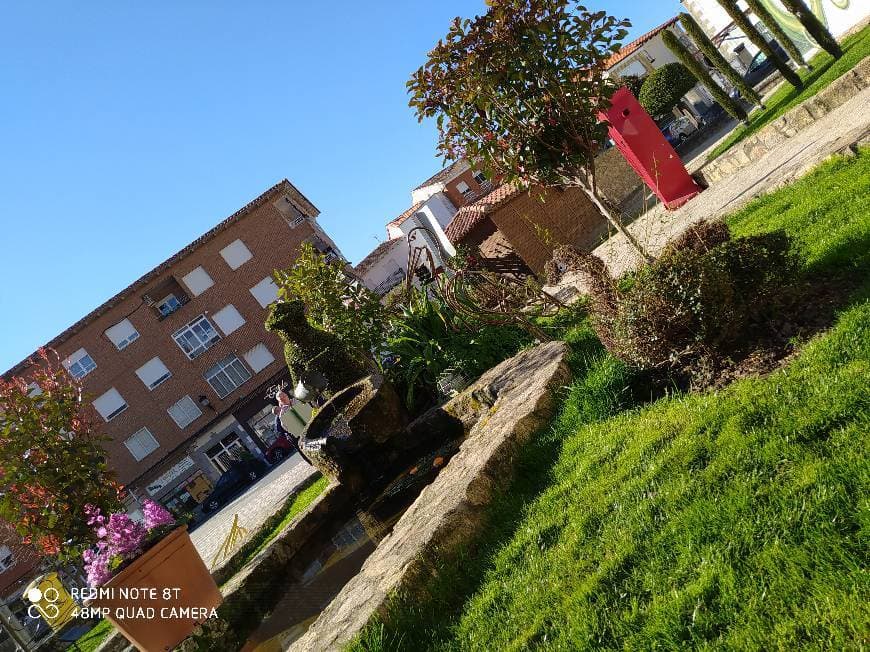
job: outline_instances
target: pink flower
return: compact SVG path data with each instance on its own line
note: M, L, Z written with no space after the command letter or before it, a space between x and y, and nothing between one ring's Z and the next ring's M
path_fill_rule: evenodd
M144 519L144 526L149 531L157 527L164 525L169 525L174 524L175 520L169 511L159 504L149 499L145 499L142 504Z

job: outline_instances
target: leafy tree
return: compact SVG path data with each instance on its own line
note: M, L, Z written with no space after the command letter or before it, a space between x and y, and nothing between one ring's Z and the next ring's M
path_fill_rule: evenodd
M277 270L272 274L279 289L279 297L286 301L300 300L304 303L308 322L313 326L333 334L348 348L375 355L382 349L386 320L386 311L378 296L346 273L344 263L337 260L327 264L320 253L316 251L310 243L305 242L293 266L284 270Z
M638 75L626 75L619 78L619 83L627 87L636 98L639 96L641 89L646 78Z
M826 27L806 4L803 0L782 0L782 4L800 21L804 28L820 46L836 59L838 59L843 55L842 50L836 40Z
M701 62L697 60L684 44L680 41L674 33L665 29L662 33L663 42L707 89L724 110L736 119L747 122L747 114L741 105L733 100L715 81Z
M71 559L79 554L93 542L93 535L85 514L85 505L94 505L106 513L120 507L118 486L108 468L103 444L108 438L96 432L91 419L92 411L83 401L81 385L57 364L57 354L42 349L32 363L33 374L28 378L0 379L0 518L13 525L26 543L34 545L41 553L61 559ZM34 390L37 385L41 393Z
M663 66L650 73L642 85L638 99L640 103L649 114L656 117L666 114L679 104L683 96L696 85L698 80L683 64L674 62Z
M748 7L764 24L775 38L782 46L793 61L804 68L810 69L809 64L805 61L801 52L776 19L762 2L758 0L745 0Z
M681 13L678 17L683 28L698 48L717 70L737 88L743 98L759 106L764 106L761 98L743 78L726 60L720 51L689 13Z
M619 84L605 76L605 63L627 33L628 21L616 19L605 12L590 12L573 0L488 0L489 11L472 19L455 18L446 36L430 51L427 62L412 75L407 85L418 119L435 118L439 134L438 150L448 161L466 157L484 168L490 177L521 185L570 186L581 188L600 211L646 259L650 259L600 194L595 178L595 157L607 136L607 125L598 121L598 115L609 108L610 98Z
M747 38L761 50L790 84L796 88L803 88L803 82L797 74L776 52L764 37L750 21L746 15L738 6L736 0L717 0Z

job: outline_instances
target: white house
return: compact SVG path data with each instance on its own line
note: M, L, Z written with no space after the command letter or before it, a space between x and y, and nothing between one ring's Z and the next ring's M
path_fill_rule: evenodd
M671 63L680 62L665 44L661 34L668 28L693 50L696 48L677 22L679 18L675 17L624 46L610 57L605 64L609 76L614 77L636 76L645 77L654 70ZM696 117L701 115L713 105L714 101L706 89L699 83L684 96L686 101Z
M733 23L730 17L716 0L680 0L686 9L724 53L727 59L741 69L746 67L758 50ZM807 3L834 36L840 36L854 27L866 22L870 15L870 2L843 2L843 0L816 0ZM806 54L813 54L817 49L817 45L806 33L799 22L782 4L779 0L761 0L802 52ZM762 33L771 38L763 24L758 25L759 20L750 14L751 21L757 25ZM745 11L749 10L743 2L740 7Z

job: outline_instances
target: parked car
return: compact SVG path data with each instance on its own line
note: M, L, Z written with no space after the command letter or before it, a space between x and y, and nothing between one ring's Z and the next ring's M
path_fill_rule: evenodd
M743 76L744 81L752 88L772 74L777 69L774 65L763 52L759 51L755 56ZM770 44L777 55L784 60L788 61L789 57L782 47L777 42L771 42ZM738 89L733 89L730 94L734 98L740 97Z
M266 451L265 455L270 464L276 465L293 455L297 450L294 444L289 440L287 436L280 434L269 446Z
M234 462L215 484L211 492L202 503L202 513L211 513L216 511L222 506L226 504L248 486L266 474L267 466L259 459L251 458Z
M683 116L670 123L668 130L671 134L678 142L682 142L688 138L692 134L698 130L694 123L687 117Z

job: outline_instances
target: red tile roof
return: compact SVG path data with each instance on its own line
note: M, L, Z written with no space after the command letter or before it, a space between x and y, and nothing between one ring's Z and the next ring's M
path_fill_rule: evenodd
M445 230L447 237L451 243L457 244L479 223L489 214L521 193L522 189L515 185L506 183L496 187L490 192L473 203L459 209Z
M410 217L425 203L421 201L416 203L386 225L389 230L389 226L399 226Z
M461 158L450 165L444 168L425 181L413 190L417 190L449 179L456 167L463 163L465 159Z
M677 22L678 17L675 17L650 31L623 47L606 60L605 65L605 69L610 69L618 63L628 57L661 32Z

